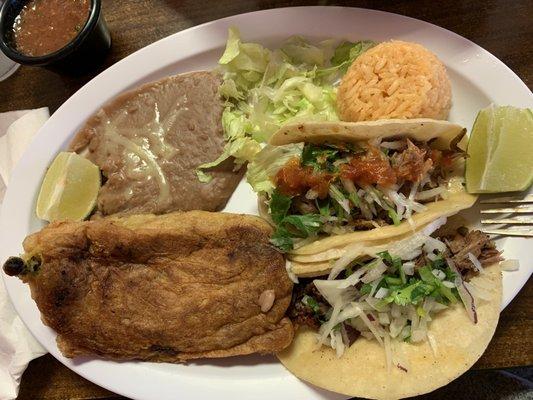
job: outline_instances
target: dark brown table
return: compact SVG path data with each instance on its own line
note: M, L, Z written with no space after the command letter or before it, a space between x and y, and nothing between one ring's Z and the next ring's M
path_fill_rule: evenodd
M0 112L12 110L48 106L53 112L70 96L96 74L134 51L171 34L198 24L235 14L270 8L303 5L346 5L377 9L410 16L436 24L455 32L477 43L498 57L520 76L531 89L533 82L532 53L530 49L533 32L533 2L526 0L486 0L481 2L466 0L421 1L407 0L357 1L350 2L320 0L315 2L305 1L256 1L238 0L228 1L206 0L103 0L104 12L113 37L113 47L103 66L89 74L78 78L61 76L42 69L23 67L13 76L0 84ZM473 369L490 369L533 365L533 283L531 279L521 292L502 314L497 331L487 351ZM48 355L32 362L23 376L19 399L41 399L45 400L74 399L117 399L121 397L96 386L78 376Z

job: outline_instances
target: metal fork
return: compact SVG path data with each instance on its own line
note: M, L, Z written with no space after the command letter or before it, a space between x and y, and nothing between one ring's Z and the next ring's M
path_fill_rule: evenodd
M488 214L505 214L502 218L482 219L481 222L484 225L500 224L501 225L511 225L501 229L489 229L484 227L482 231L488 234L506 236L512 236L533 237L533 216L523 216L520 214L533 214L533 195L530 194L524 197L504 197L482 200L480 204L500 204L506 206L501 208L492 208L481 210L482 216L488 216ZM521 227L518 229L512 229L516 226ZM515 214L519 214L519 216L512 216Z

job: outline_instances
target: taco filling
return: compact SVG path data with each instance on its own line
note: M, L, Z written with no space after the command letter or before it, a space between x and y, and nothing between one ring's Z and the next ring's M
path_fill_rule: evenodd
M411 222L411 216L426 209L425 204L446 198L449 175L456 160L464 157L464 152L456 146L464 134L464 130L450 145L450 149L442 150L431 148L429 143L403 138L376 139L354 143L304 144L300 153L296 152L271 178L275 190L265 196L269 213L277 229L271 241L283 251L293 250L295 244L309 237L305 243L320 233L332 235L372 229L387 225L398 225L404 220Z
M319 344L330 346L335 350L338 357L360 337L377 341L384 347L388 366L395 365L402 369L402 363L393 362L395 342L402 341L416 343L427 341L435 352L438 344L428 328L435 314L461 302L474 325L478 322L476 310L477 301L490 300L489 286L483 283L483 279L469 280L475 276L484 274L484 267L500 262L502 256L489 237L479 231L470 231L461 227L455 234L441 237L432 237L427 229L407 239L389 244L386 248L377 249L375 254L364 258L347 255L337 260L329 276L313 279L300 279L293 292L292 302L288 312L289 317L298 325L307 326L316 331Z

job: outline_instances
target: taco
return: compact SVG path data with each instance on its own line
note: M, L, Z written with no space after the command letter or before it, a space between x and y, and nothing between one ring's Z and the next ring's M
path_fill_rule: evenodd
M379 399L398 399L426 393L445 385L469 369L483 353L494 333L499 318L502 290L501 274L498 265L501 257L493 242L483 233L462 228L453 233L436 235L432 232L445 222L442 218L412 235L396 241L356 250L335 259L330 274L312 279L300 278L294 289L292 301L288 314L297 328L295 339L287 349L277 355L280 360L289 371L301 379L325 389L351 396Z
M443 121L417 119L413 120L386 120L354 123L344 122L315 122L286 125L273 135L268 145L259 154L249 167L248 180L259 195L259 210L261 215L277 228L271 241L292 256L316 255L356 242L371 240L387 240L407 234L442 216L448 216L472 205L477 198L465 193L463 179L465 153L461 146L466 130L458 125Z

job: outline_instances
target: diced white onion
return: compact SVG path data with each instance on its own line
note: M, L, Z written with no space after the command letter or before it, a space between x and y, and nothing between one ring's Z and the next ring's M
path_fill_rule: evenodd
M313 200L317 198L318 198L318 192L316 190L310 189L306 192L305 198L309 200Z
M450 288L454 288L455 286L456 285L452 282L444 280L443 282L442 280L442 283L445 287Z
M367 330L366 326L363 321L359 318L355 317L357 318L352 318L348 320L346 322L354 328L361 332Z
M378 320L381 325L386 325L390 324L390 320L389 315L388 313L378 313Z
M371 289L370 296L373 296L382 278L379 278L377 279L371 283Z
M357 192L358 196L361 200L361 204L360 206L361 212L363 216L366 220L371 220L373 219L373 215L370 209L368 204L366 203L365 198L366 193L363 189L359 189Z
M379 329L377 325L373 324L364 313L360 313L360 317L365 324L372 333L376 339L380 344L381 345L383 345L383 340L378 330Z
M338 359L339 358L343 355L345 347L342 337L341 331L337 330L332 332L331 337L331 347L336 351L336 355Z
M477 322L477 312L475 302L473 295L469 292L467 287L465 285L460 273L455 266L453 260L447 259L447 263L450 268L455 274L455 280L454 282L457 288L460 297L465 307L467 314L474 324L478 323Z
M370 221L372 225L376 228L380 228L381 227L376 221L372 220Z
M401 308L397 304L393 303L391 307L391 315L393 318L397 318L401 316Z
M411 327L414 331L415 330L418 328L419 322L419 317L415 308L413 305L411 305L407 307L407 315L409 320L411 320Z
M297 277L292 270L292 263L288 260L286 260L286 265L285 265L288 277L294 283L298 284L299 282L298 278Z
M383 312L387 310L380 304L380 300L376 298L368 296L365 300L371 307L374 311L375 310L379 312Z
M425 226L422 230L422 233L426 235L427 236L429 236L442 226L446 224L447 220L447 218L445 217L441 217Z
M421 329L411 330L411 341L415 343L423 341L426 339L426 331Z
M405 326L402 330L399 335L399 338L402 340L404 340L411 335L411 327L409 326Z
M340 327L340 332L342 337L343 343L347 346L349 346L350 342L349 338L347 334L346 329L344 324L341 324Z
M343 179L345 178L341 179L341 182L345 190L349 193L357 193L357 190L354 183L349 179Z
M342 306L353 301L356 295L356 290L352 287L343 287L343 280L321 280L315 279L313 282L315 286L328 303L334 307L338 306Z
M374 296L374 297L378 299L382 299L388 295L389 293L389 289L383 287L379 289Z
M365 267L361 267L350 275L349 277L343 280L339 280L340 284L339 283L339 288L346 288L355 286L360 280L361 275L365 273L366 272L366 268Z
M477 258L470 252L467 255L469 259L472 263L478 272L482 273L484 270L481 264Z
M394 150L398 150L404 148L405 146L405 142L401 140L396 140L398 141L382 142L380 145L381 147Z
M428 314L431 312L434 307L436 303L436 302L433 298L429 297L427 297L424 301L422 307L425 313Z
M448 308L448 306L441 303L435 302L435 303L432 310L434 312L438 312L444 310Z
M318 342L319 346L325 343L327 338L330 336L334 328L337 324L338 316L341 310L341 305L337 304L337 305L333 306L331 314L328 319L326 323L322 324L319 329L320 336ZM323 282L328 282L327 280ZM316 287L316 282L315 285Z
M387 266L385 265L381 259L377 259L374 263L371 264L375 265L367 271L365 275L360 279L364 283L369 283L381 277L386 270L387 270Z
M509 271L507 272L515 271L519 270L520 264L519 265L519 260L515 259L507 259L509 260L502 261L500 264L501 269L504 271Z
M428 236L425 243L423 247L423 249L428 255L433 254L435 250L441 253L444 253L447 249L447 247L445 243L439 240L432 237Z
M400 333L407 322L407 318L402 316L397 317L393 319L389 325L389 329L391 337L396 337Z
M353 319L359 316L362 312L362 310L360 304L356 302L351 302L351 303L344 307L342 311L339 314L337 323L342 322Z
M328 281L334 279L352 262L361 255L361 250L362 246L358 243L356 243L347 247L346 248L345 253L333 264L332 268L328 277Z
M404 214L407 203L397 192L397 190L398 189L378 187L388 198L388 199L394 203L396 207L396 211L400 219L402 219Z
M445 187L439 187L432 189L424 191L421 191L416 194L415 199L421 201L429 199L437 196L441 194L445 191Z
M432 272L433 275L437 278L442 281L443 280L447 277L446 276L444 272L438 269L433 269Z
M403 262L402 268L406 276L407 275L414 275L415 262L405 262L404 264Z

